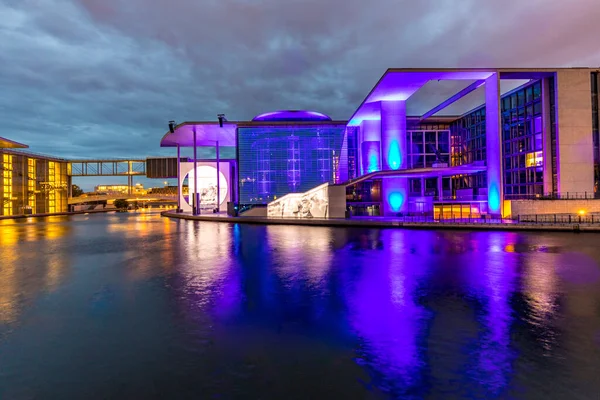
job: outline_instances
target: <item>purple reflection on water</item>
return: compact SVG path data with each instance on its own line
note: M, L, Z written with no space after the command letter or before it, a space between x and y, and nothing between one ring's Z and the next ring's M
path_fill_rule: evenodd
M569 252L560 255L560 259L555 265L556 272L565 281L576 284L594 284L600 280L600 268L595 260L586 254L582 253Z
M476 381L470 385L473 396L480 395L480 389L485 396L497 396L507 387L508 381L512 373L512 361L515 355L510 346L510 328L513 318L510 303L510 298L515 291L517 254L507 254L503 250L511 239L511 234L491 232L477 236L477 251L471 254L469 263L466 271L470 278L467 289L471 291L470 295L474 297L482 306L478 319L482 326L480 333L473 343L467 375Z
M383 251L368 251L360 256L369 258L368 268L361 269L358 276L354 277L355 284L349 288L346 295L348 302L350 324L364 343L358 362L365 363L383 378L384 382L376 382L380 387L408 392L412 390L424 390L421 371L425 365L418 342L425 326L424 322L430 314L415 302L416 291L420 280L427 274L428 268L426 263L420 262L407 245L415 240L408 235L428 235L426 232L389 231L381 231L381 241L384 247Z

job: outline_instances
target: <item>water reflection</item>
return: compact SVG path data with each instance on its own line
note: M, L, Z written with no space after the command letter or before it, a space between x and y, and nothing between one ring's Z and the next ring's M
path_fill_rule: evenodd
M600 356L600 252L595 235L490 232L375 230L282 226L231 225L168 220L151 213L127 213L0 223L0 353L0 398L54 397L71 398L116 397L159 398L178 393L179 397L289 397L292 392L307 398L589 398L600 391L596 378Z
M374 241L381 244L382 251L372 251L366 254L357 255L364 267L350 278L345 295L349 308L349 317L352 327L363 341L358 362L367 364L374 372L374 384L386 392L394 393L398 391L406 395L410 393L419 394L424 390L423 372L426 366L423 351L418 342L426 327L426 320L431 314L423 307L417 304L417 289L429 272L431 259L406 251L431 236L429 232L411 232L395 230L380 231L381 236Z

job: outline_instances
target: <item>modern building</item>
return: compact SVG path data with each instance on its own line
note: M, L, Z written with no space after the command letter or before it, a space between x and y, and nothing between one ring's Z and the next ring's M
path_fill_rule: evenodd
M180 188L193 176L194 166L203 168L203 180L198 182L198 196L180 196L181 208L191 210L193 204L225 207L228 201L241 204L272 204L274 215L334 216L331 211L343 209L354 215L429 215L447 217L509 216L514 202L550 198L597 198L600 178L600 149L598 105L599 68L551 68L531 69L496 68L488 69L388 69L347 121L335 121L323 114L305 111L285 111L262 114L250 121L226 122L185 122L176 126L162 138L161 147L192 147L197 152L216 147L215 156L180 164ZM317 213L306 210L319 202ZM318 187L329 188L327 194L321 190L310 190ZM345 192L345 196L338 195L340 186ZM219 158L225 151L230 156ZM310 192L310 198L300 194ZM216 173L217 158L220 172Z
M68 211L67 201L69 192L70 180L67 174L67 161L63 159L40 155L23 151L29 146L0 137L0 174L2 178L0 182L0 196L2 203L0 210L0 215L7 216L22 214L54 213Z

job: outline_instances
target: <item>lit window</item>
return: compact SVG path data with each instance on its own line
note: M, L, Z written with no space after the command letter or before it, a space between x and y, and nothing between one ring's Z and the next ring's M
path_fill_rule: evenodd
M542 166L543 164L543 156L541 151L537 151L539 152L534 152L526 154L526 167L535 167Z

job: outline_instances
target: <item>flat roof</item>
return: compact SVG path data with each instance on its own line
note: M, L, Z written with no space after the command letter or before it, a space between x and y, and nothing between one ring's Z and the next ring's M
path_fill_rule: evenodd
M358 125L364 120L373 120L380 119L380 112L379 101L407 100L407 116L423 116L429 111L435 111L438 116L442 115L459 117L469 110L473 109L485 102L484 89L481 85L482 81L497 73L501 80L501 91L502 95L532 80L549 76L561 70L599 70L596 68L579 67L575 68L423 68L391 68L386 71L350 118L349 125L354 126ZM463 94L448 104L447 100L464 91ZM445 106L436 111L436 107L446 103ZM450 113L441 112L448 107ZM465 90L471 86L473 90ZM450 106L454 101L458 104ZM460 100L464 97L467 101ZM448 81L454 81L451 85Z
M16 142L2 137L0 137L0 148L21 149L27 148L30 146Z
M193 136L195 130L197 141L196 142L198 147L215 147L217 140L219 143L219 147L232 147L236 146L236 132L238 127L291 126L338 125L346 126L347 121L318 120L308 121L304 120L294 121L226 121L221 128L218 122L209 121L190 121L179 124L174 128L174 133L168 132L161 138L160 147L175 147L178 145L182 147L193 147Z

